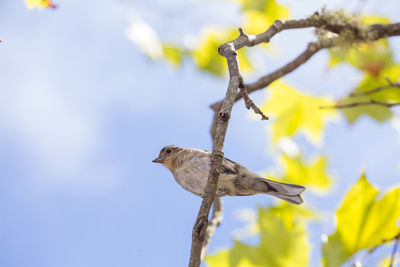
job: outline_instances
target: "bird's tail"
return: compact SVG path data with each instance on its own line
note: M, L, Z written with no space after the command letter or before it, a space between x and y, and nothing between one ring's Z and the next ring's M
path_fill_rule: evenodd
M281 199L297 205L303 203L303 199L300 195L305 189L305 187L299 185L283 183L262 178L257 178L255 185L260 191L260 192L272 195Z

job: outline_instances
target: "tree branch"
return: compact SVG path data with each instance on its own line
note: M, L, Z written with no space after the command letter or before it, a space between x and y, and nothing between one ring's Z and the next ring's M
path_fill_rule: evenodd
M239 64L236 50L232 42L220 46L218 50L219 54L225 57L227 60L230 78L228 87L225 98L217 115L216 128L213 143L213 149L211 157L211 164L204 197L192 232L192 244L189 267L196 267L200 266L202 249L206 238L208 221L208 216L212 202L214 201L219 176L219 172L222 162L224 156L223 149L226 132L231 112L239 86L241 77L239 69Z
M277 70L269 74L262 77L254 83L248 84L244 84L248 94L263 88L280 78L296 69L301 65L307 61L315 54L322 49L332 47L337 45L342 42L341 38L337 37L332 37L334 38L323 39L319 41L309 43L306 49L297 57L293 60ZM216 113L222 105L222 101L219 101L210 106L214 111L214 120L211 129L211 134L215 133L215 118ZM243 97L243 92L239 92L235 98L235 102Z
M251 108L257 113L261 115L263 119L267 118L248 96L248 94L267 86L274 81L291 72L307 61L315 54L322 49L347 44L372 41L389 36L400 35L400 23L383 25L379 24L371 25L364 28L357 24L350 21L332 19L332 14L315 12L309 19L281 21L277 20L263 33L255 35L247 35L241 28L239 37L232 41L220 46L218 52L227 59L229 72L229 85L224 99L210 106L214 111L211 133L213 140L213 148L210 169L204 197L192 233L192 246L189 267L198 267L205 254L209 242L222 217L222 212L217 209L221 203L219 199L214 200L219 176L219 171L223 158L223 145L232 108L234 103L243 97L247 108ZM331 38L322 37L317 41L309 43L306 49L296 58L279 69L250 84L244 84L239 69L239 64L236 51L245 46L249 47L264 43L268 43L274 35L284 30L291 29L307 28L312 27L337 34ZM208 223L208 216L212 202L214 201L214 208L213 218ZM398 103L386 103L375 101L377 105L394 106ZM345 31L347 35L340 36ZM240 86L240 93L236 92ZM352 34L349 39L349 30Z
M266 32L256 35L241 34L238 38L232 41L237 49L246 46L250 47L263 42L269 42L273 36L283 30L312 27L321 28L340 34L346 27L355 28L350 24L335 24L331 23L322 15L316 13L308 19L298 20L290 20L283 22L279 20L275 21L271 27ZM324 38L318 41L309 43L307 49L289 63L277 70L260 78L256 81L249 84L245 84L248 94L264 88L273 82L296 69L308 60L320 50L337 46L346 43L346 40L340 36L328 38ZM353 37L352 43L356 43L374 41L383 38L400 35L400 23L392 24L375 24L367 26L360 34L360 29L352 29L356 33ZM215 112L218 111L223 101L219 101L210 106ZM234 100L237 101L244 96L239 92Z

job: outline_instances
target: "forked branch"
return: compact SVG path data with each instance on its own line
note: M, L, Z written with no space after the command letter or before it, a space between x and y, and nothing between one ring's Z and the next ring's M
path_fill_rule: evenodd
M388 24L376 24L363 27L345 20L337 21L331 18L332 14L315 12L310 18L299 20L290 20L283 22L279 20L275 21L271 27L261 34L253 35L246 34L241 28L239 37L219 47L219 54L227 59L229 74L229 83L225 98L211 106L214 111L211 133L213 140L213 147L210 170L203 200L193 229L191 253L189 267L199 267L204 256L209 242L216 227L222 219L222 211L218 211L218 207L221 203L215 196L220 169L223 157L223 149L226 132L233 104L243 97L247 108L251 108L264 119L267 118L248 96L248 94L266 87L273 82L296 69L308 60L320 50L346 44L375 41L381 38L400 35L400 23ZM264 43L268 43L273 36L284 30L305 28L314 27L323 31L334 33L332 37L321 36L318 41L310 42L305 50L293 60L277 70L260 78L256 81L248 84L244 83L239 70L239 64L236 51L245 46L249 47ZM387 103L374 101L366 103L360 102L356 105L368 105L375 104L385 106L400 105L400 103ZM213 217L208 223L208 214L214 200L214 210ZM342 32L346 32L346 36L342 36ZM208 225L214 229L207 229Z

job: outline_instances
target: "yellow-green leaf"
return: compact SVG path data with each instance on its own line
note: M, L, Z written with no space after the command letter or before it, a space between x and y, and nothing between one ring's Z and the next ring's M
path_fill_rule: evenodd
M278 19L279 18L283 19L287 17L289 12L287 8L285 6L281 5L276 1L274 0L260 0L256 1L252 0L238 0L242 5L242 11L256 10L257 11L264 12L269 15L274 19Z
M241 267L260 267L264 266L275 267L300 267L307 266L309 257L310 246L307 240L307 232L301 208L293 205L281 205L276 207L271 207L267 209L259 208L258 220L258 224L260 232L260 242L258 246L252 246L244 244L239 241L235 241L233 248L222 251L214 255L206 257L206 261L210 267L226 267L230 266Z
M282 20L287 18L289 15L289 10L284 6L280 5L277 1L273 0L263 0L259 1L247 0L241 0L242 5L242 9L245 15L244 30L249 33L253 34L257 34L266 31L266 29L272 25L274 21L278 19Z
M41 9L46 8L56 8L56 4L55 6L51 1L52 0L25 0L26 4L30 10L36 7Z
M346 47L341 47L333 48L329 50L330 54L330 65L333 66L343 62L347 62L356 68L370 74L370 75L379 76L383 70L393 64L392 56L392 52L386 39L383 39L378 41L366 43L362 43L350 48Z
M380 72L381 71L393 63L392 52L388 42L385 38L380 40L366 43L355 44L351 47L338 47L329 49L330 55L330 67L343 62L346 62L359 69L372 75L379 76ZM366 24L383 23L390 23L389 19L385 17L369 16L361 17L361 21Z
M370 24L376 24L380 23L382 24L386 24L390 23L390 18L386 17L378 16L362 16L361 19L362 22L369 25Z
M187 52L182 49L176 46L171 45L163 44L163 48L164 56L177 67L179 66L183 57L184 57L186 53Z
M279 160L284 169L284 173L283 180L286 182L319 188L328 188L331 183L331 178L327 175L326 170L326 158L322 156L319 157L310 163L305 163L300 155L293 158L283 154Z
M207 71L215 75L219 76L224 75L227 71L227 66L226 59L218 54L218 47L222 44L234 39L238 37L239 34L237 30L233 31L222 31L214 29L210 29L205 31L203 39L200 45L195 49L191 53L198 67L203 70ZM246 50L247 49L243 48L237 51L238 55L239 64L242 72L250 71L251 66L246 54Z
M383 240L392 239L400 230L399 226L397 226L397 222L400 217L400 187L394 188L386 193L381 199L377 199L379 191L368 182L364 173L359 180L346 195L340 207L336 212L337 225L336 232L330 235L327 242L322 245L323 257L324 266L331 267L339 266L352 256L359 250L369 248L381 244Z
M379 264L379 267L387 267L391 265L389 265L390 263L390 259L389 257L385 257ZM396 262L395 262L393 266L396 266ZM400 260L397 262L400 263Z
M379 78L373 75L367 74L356 89L348 96L338 101L338 104L347 104L365 102L372 100L374 100L387 103L400 102L400 89L395 87L389 87L370 94L361 94L383 86L388 86L387 78L388 79L395 83L400 77L400 64L392 64L391 66L383 70ZM343 112L350 123L354 122L361 116L365 114L380 122L390 119L393 115L390 108L377 105L365 105L342 109Z
M315 143L320 143L324 126L326 120L333 117L336 113L336 109L321 109L320 106L330 106L334 105L334 102L328 98L316 97L303 93L286 84L279 82L269 86L270 97L261 108L263 112L273 118L273 122L269 124L271 128L273 141L277 142L280 138L285 137L292 136L299 131L303 131L310 140Z

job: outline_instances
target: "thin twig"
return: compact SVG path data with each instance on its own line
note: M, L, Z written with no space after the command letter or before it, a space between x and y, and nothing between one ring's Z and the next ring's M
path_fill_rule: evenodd
M379 242L379 244L372 247L367 250L367 253L362 256L361 257L358 261L357 259L358 262L362 263L365 258L369 255L376 251L377 248L381 247L381 246L393 241L399 240L400 236L400 232L394 236L394 237L386 239L382 239L380 244ZM356 266L356 263L354 263L353 266Z
M400 102L394 102L390 103L379 101L378 101L371 99L371 100L359 102L355 102L347 104L338 104L330 106L320 106L321 109L332 109L330 108L342 109L356 107L360 106L373 105L377 105L390 108L391 107L395 106L400 105Z
M351 97L364 96L373 94L384 90L392 88L396 88L400 89L400 83L394 83L390 80L387 78L386 78L388 85L381 86L367 91L359 92L354 92L349 95Z
M241 93L242 93L245 105L247 109L253 109L253 110L255 113L260 115L262 120L267 120L270 118L264 114L260 109L250 98L247 92L247 90L243 82L243 80L242 78L240 84L239 88Z
M218 50L220 55L225 57L227 61L230 76L229 83L225 98L222 104L220 111L218 112L215 133L213 140L213 149L211 157L211 164L204 197L192 232L192 243L189 267L199 267L201 262L201 256L204 243L206 239L208 222L208 215L212 204L214 200L222 161L224 156L223 149L226 132L232 109L239 86L241 77L239 69L239 64L237 54L234 46L231 42L221 45Z

